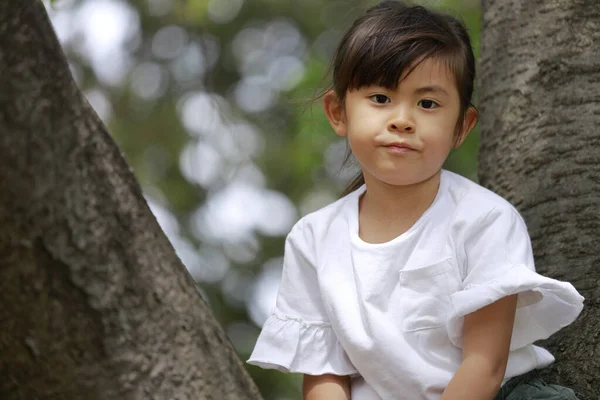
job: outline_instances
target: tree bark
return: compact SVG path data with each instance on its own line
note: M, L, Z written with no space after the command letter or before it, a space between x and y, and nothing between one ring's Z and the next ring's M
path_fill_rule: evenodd
M37 0L0 1L0 398L7 399L258 399L259 395L223 331L211 314L192 279L176 256L146 204L140 189L126 163L103 125L73 81L64 55L41 2Z
M600 318L598 310L600 295L598 284L600 257L598 246L600 235L600 82L600 2L596 0L482 0L483 18L481 45L481 139L479 170L480 182L514 203L527 222L532 239L537 269L543 274L572 283L586 299L584 311L575 323L543 343L556 356L557 361L548 373L547 379L573 387L582 399L600 399L600 387L596 384L600 371L600 360L596 355Z

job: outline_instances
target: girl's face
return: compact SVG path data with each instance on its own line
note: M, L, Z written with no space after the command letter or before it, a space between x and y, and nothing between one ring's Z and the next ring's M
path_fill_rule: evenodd
M409 75L403 76L396 90L373 86L347 92L345 104L341 104L333 92L328 93L324 99L325 110L333 128L338 135L347 137L350 148L361 166L367 184L374 179L392 185L412 185L425 181L438 174L456 139L455 133L460 110L459 96L454 78L443 63L432 59L427 59L419 64ZM466 116L463 131L458 133L457 146L461 143L475 123L476 117L475 110L469 109Z

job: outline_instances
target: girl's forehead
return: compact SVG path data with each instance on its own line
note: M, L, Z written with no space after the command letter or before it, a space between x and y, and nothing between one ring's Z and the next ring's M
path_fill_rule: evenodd
M398 84L399 86L403 86L415 84L434 84L440 86L446 86L455 88L456 84L456 79L449 66L448 63L442 60L433 58L428 58L406 69L400 76Z
M416 60L404 68L394 69L394 65L403 64L392 62L386 65L368 69L366 64L354 71L354 76L349 79L349 85L340 85L347 92L375 87L379 87L395 91L423 92L422 87L440 87L453 97L460 97L459 80L459 72L456 67L456 62L452 57L444 56L428 56Z

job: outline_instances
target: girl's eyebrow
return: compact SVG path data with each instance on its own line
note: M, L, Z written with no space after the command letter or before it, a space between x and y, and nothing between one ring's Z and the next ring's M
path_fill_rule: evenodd
M447 96L449 95L447 91L443 88L440 86L435 85L431 86L428 86L422 87L415 89L414 93L416 94L433 93L437 93L442 94Z

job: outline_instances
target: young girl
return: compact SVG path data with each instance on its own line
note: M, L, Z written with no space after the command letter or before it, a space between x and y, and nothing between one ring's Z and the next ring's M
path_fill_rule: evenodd
M465 27L451 16L386 0L358 19L344 36L333 59L333 88L324 95L324 108L335 133L345 137L363 172L343 198L301 219L287 236L283 274L275 309L264 326L249 363L263 367L305 374L303 387L305 399L403 399L407 400L496 399L576 399L572 390L542 382L535 371L554 362L552 354L532 343L547 337L573 321L581 311L583 299L571 285L536 274L529 237L523 219L509 203L481 186L441 168L451 148L459 146L477 121L477 112L471 102L475 72L472 48Z

